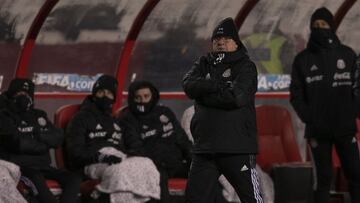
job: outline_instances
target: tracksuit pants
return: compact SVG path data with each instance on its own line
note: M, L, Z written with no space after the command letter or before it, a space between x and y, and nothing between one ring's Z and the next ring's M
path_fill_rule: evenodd
M332 179L332 147L335 146L338 155L345 175L349 183L349 190L352 201L352 203L360 203L360 163L358 143L353 135L349 135L347 136L343 136L335 137L331 139L319 139L309 138L308 142L311 148L313 160L314 160L315 167L314 167L316 176L315 181L315 187L314 202L319 203L328 203L330 200L330 195L329 193L331 185Z
M194 154L190 168L189 177L186 190L186 203L213 203L216 199L218 179L221 174L223 174L234 188L238 195L242 203L263 203L263 201L260 192L259 179L255 167L256 166L255 155L243 154Z
M38 195L36 196L37 200L41 203L55 203L59 202L51 192L48 187L46 183L46 179L56 180L61 186L62 192L60 199L60 203L76 203L77 201L80 190L81 177L74 174L70 172L49 167L45 169L37 169L26 167L20 167L22 175L30 179L35 186L38 191Z

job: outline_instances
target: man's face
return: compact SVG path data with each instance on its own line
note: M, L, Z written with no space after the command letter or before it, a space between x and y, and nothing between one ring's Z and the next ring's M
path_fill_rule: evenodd
M101 89L97 91L95 95L95 96L99 98L106 97L112 100L114 100L114 96L112 92L106 89Z
M225 52L233 52L237 50L238 46L234 40L230 37L224 36L220 36L222 37L217 37L213 39L212 44L212 48L214 52L220 52L218 51Z
M318 19L314 21L312 25L313 28L328 29L330 29L330 25L324 20L320 19Z
M150 89L148 88L140 88L142 89L138 89L135 93L134 101L137 103L146 103L150 102L150 101L152 97L152 93Z

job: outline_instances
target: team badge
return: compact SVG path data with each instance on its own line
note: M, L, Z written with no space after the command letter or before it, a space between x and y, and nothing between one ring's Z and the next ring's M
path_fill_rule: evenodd
M339 69L343 69L347 66L346 65L343 59L338 59L337 62L337 68Z
M114 125L113 125L115 130L120 131L121 131L121 129L115 122Z
M224 71L222 75L222 76L226 78L231 76L231 69L228 69Z
M169 122L169 118L163 114L162 114L159 119L161 119L159 120L163 123L165 123Z
M38 124L41 126L46 126L47 122L45 118L41 117L39 118L38 119Z

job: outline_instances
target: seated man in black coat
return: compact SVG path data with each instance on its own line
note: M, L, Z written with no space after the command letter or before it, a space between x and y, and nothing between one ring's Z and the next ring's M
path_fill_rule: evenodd
M62 194L60 198L60 202L67 203L73 203L77 202L77 198L80 188L80 184L81 178L69 172L56 169L50 166L50 160L49 149L59 147L63 141L63 133L61 129L57 129L49 120L45 112L34 108L33 95L34 97L34 83L30 80L17 78L12 80L7 91L1 96L4 106L0 111L0 139L1 157L20 166L21 173L32 181L38 192L36 198L42 203L47 203L58 202L47 186L46 179L56 180L62 186Z
M159 97L159 92L150 82L144 81L139 81L131 84L129 88L128 106L120 113L119 120L124 121L135 127L138 137L142 139L143 153L148 157L152 159L157 167L161 175L161 202L167 202L168 194L167 181L168 177L187 177L188 168L191 158L191 143L175 116L175 114L167 107L158 105Z
M93 194L100 194L100 201L108 202L110 200L120 202L130 202L130 200L123 200L125 193L129 193L132 198L150 199L151 198L159 199L160 195L160 189L158 184L159 174L151 160L143 157L137 157L134 155L141 155L141 140L136 136L133 127L123 122L118 122L111 116L112 106L115 101L118 83L114 77L106 75L102 75L95 83L92 90L92 94L85 98L78 113L76 113L69 123L66 130L66 145L70 163L73 169L81 171L85 177L93 179L99 179L101 187L97 187ZM152 188L158 187L154 193L148 191L136 191L141 186L148 185L153 182L149 187ZM113 185L109 182L116 182L115 187L119 186L119 188L106 188ZM155 174L142 173L150 169ZM121 187L126 186L126 189Z

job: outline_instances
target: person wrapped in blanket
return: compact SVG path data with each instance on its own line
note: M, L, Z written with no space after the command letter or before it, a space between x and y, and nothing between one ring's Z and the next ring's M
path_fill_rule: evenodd
M81 170L85 176L94 179L99 179L100 182L93 193L94 197L98 196L101 202L145 202L154 199L160 199L159 173L151 160L147 158L134 155L141 155L140 148L142 143L134 134L132 127L123 122L116 121L112 116L112 106L115 101L118 83L114 77L106 75L102 75L95 83L92 90L92 94L85 98L78 113L76 113L69 123L66 130L66 149L69 160L70 169Z
M182 128L175 115L170 108L158 104L159 100L159 91L151 82L145 81L135 81L129 87L128 106L121 111L118 117L118 121L126 122L135 127L137 136L142 142L143 150L146 156L152 159L160 172L161 180L161 202L169 202L169 194L167 182L169 178L177 177L178 178L186 178L191 160L191 143L188 139L185 132Z
M13 163L19 166L22 175L29 179L35 187L34 195L37 200L42 203L46 203L59 202L57 198L51 192L46 183L46 179L56 180L61 185L62 193L60 196L60 202L73 203L77 202L81 179L76 174L66 171L57 169L50 166L51 161L50 158L49 149L58 147L62 144L64 136L62 130L55 127L49 120L46 113L39 109L34 108L34 83L28 79L15 78L10 83L8 90L1 95L1 99L3 107L0 111L0 145L2 159Z

